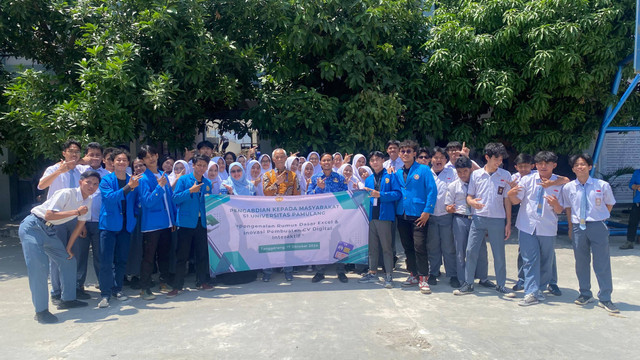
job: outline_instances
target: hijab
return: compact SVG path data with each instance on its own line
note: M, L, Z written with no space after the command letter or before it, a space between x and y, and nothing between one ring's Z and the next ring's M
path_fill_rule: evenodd
M289 156L291 157L288 157L285 163L285 169L291 171L291 167L294 161L297 160L297 157L293 156ZM296 171L296 175L298 172L299 171Z
M337 152L332 155L332 162L333 164L334 159L336 156L340 156L340 158L344 163L344 159L341 154L342 153ZM333 171L338 172L338 171L342 166L339 168L333 167Z
M261 175L271 170L272 170L272 161L270 156L266 154L264 154L259 157L258 162L260 163L261 171ZM269 169L266 170L262 168L262 159L265 157L269 158L270 163L269 164Z
M223 168L221 170L219 165L218 167L219 171L219 176L223 181L227 179L229 176L229 175L226 170L226 162L224 159L224 157L216 156L211 161L217 162L220 158L224 162L225 166L221 167Z
M252 168L254 164L258 164L261 170L262 170L260 164L257 160L250 160L247 164L247 168L246 170L247 174L247 178L254 181L258 179L260 179L257 186L255 185L254 184L256 195L260 196L264 196L263 189L262 179L261 176L262 174L259 175L258 178L253 178L251 175L251 168Z
M216 161L210 161L206 172L204 176L212 182L212 194L219 194L220 192L220 188L222 181L220 177L219 173L217 177L213 179L209 178L209 170L214 166L218 169L218 173L219 172L219 168Z
M229 176L223 183L233 188L233 195L248 195L250 196L255 195L255 189L253 183L247 180L246 173L242 165L238 162L234 162L228 167L230 172L234 167L238 167L241 171L242 175L238 181L231 176Z
M361 181L355 175L354 167L350 164L346 163L348 164L344 164L338 169L337 173L344 177L346 181L347 180L345 176L344 174L344 170L345 170L347 166L351 167L353 174L346 184L347 184L348 190L352 190L353 188L353 184L354 184L359 187L359 183L361 183Z
M356 167L357 161L361 158L365 158L365 166L366 164L366 160L365 156L361 154L358 154L354 156L352 163L352 167L354 171L354 175L358 180L362 182L362 178L360 176L358 170L360 169Z
M367 166L361 166L360 169L364 169L371 177L373 174L373 172L371 168ZM358 177L360 178L360 182L358 183L358 187L361 189L363 189L365 180L363 180L361 176L360 177L358 173Z
M246 156L242 155L239 155L236 160L237 162L241 162L239 160L241 157L245 159L245 167L246 165L246 160L247 160ZM245 170L247 170L246 167Z
M310 180L310 176L309 178L305 177L304 170L307 166L308 165L310 165L313 169L313 165L310 161L305 161L300 168L300 174L299 181L301 188L302 189L303 189L305 194L306 194L307 188L307 181ZM313 177L314 173L312 173Z
M179 163L183 165L185 170L183 175L191 174L192 170L192 169L186 161L182 160L178 160L174 162L173 168L171 174L168 175L168 179L171 185L175 180L177 175L176 174L176 165Z
M310 159L311 155L315 154L318 158L318 165L314 166L314 174L317 174L322 173L322 169L320 163L320 154L317 152L313 151L309 153L306 159L307 159L307 162L310 162Z

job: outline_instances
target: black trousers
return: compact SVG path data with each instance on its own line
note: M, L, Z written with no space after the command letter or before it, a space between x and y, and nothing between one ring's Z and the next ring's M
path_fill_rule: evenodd
M418 275L428 276L429 272L428 252L426 246L428 225L426 224L422 227L418 227L415 223L418 217L404 216L397 216L397 225L400 238L405 253L407 270L412 274L417 276Z
M636 242L636 237L638 225L640 221L640 203L633 203L630 214L628 223L627 236L627 241L632 242Z
M190 228L180 227L178 230L178 236L176 272L172 288L180 290L184 287L184 280L186 272L186 263L189 259L192 244L193 242L195 248L196 270L196 285L200 285L209 282L209 264L207 238L207 232L206 228L202 226L199 218L196 228Z
M150 289L151 285L151 276L153 272L155 260L157 255L158 268L161 276L165 281L170 278L169 269L169 254L171 246L171 228L167 228L165 229L157 230L143 233L143 255L141 267L140 284L142 290Z

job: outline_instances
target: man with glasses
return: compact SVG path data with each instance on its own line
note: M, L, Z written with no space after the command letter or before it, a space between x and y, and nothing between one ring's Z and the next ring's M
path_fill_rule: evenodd
M410 139L399 144L399 152L403 162L403 166L396 170L396 178L401 188L402 196L397 204L396 210L398 231L405 252L407 269L410 274L402 286L412 286L417 285L422 293L427 294L431 292L428 282L429 267L426 243L427 222L434 211L437 198L437 189L433 175L429 167L415 162L418 149L418 144Z
M430 148L423 147L418 150L418 156L416 157L416 161L420 164L429 166L431 162L432 157Z

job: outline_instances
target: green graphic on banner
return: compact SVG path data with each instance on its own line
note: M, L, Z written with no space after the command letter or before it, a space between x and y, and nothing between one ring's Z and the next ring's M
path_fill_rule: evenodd
M229 195L209 195L205 197L205 204L206 210L207 212L231 200Z
M355 263L364 264L368 263L368 244L363 246L359 247L350 251L348 256L337 262L339 263Z
M309 250L320 250L320 242L307 242L305 243L298 243L280 244L264 245L258 247L260 253L279 252L286 251Z
M222 273L229 272L232 266L235 272L251 270L250 268L238 251L226 252L222 254L222 258L218 257L214 250L209 245L209 262L211 270L215 273Z
M348 192L344 191L343 192L339 192L333 193L342 208L343 209L348 210L353 209L357 209L358 205L352 200L352 197Z

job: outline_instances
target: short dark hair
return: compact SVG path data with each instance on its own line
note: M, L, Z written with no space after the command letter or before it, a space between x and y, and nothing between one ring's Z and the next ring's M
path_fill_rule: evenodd
M530 154L524 153L520 153L515 159L515 164L517 165L525 163L528 164L533 164L533 158Z
M387 141L385 149L392 145L396 145L396 146L400 147L400 142L398 140L392 139L388 141Z
M163 163L170 159L174 161L175 164L176 158L169 154L167 154L162 157L162 158L159 158L158 163L158 167L162 167Z
M157 155L158 153L156 149L153 146L149 145L142 145L140 149L137 154L137 156L139 159L143 159L149 154L153 155Z
M117 148L111 147L105 147L103 151L103 156L106 158L108 158L109 154L110 154Z
M214 146L210 141L206 140L204 141L202 141L197 144L197 150L199 150L203 147L207 147L213 150L214 149L216 148Z
M371 159L373 157L378 157L382 159L384 159L384 154L380 151L374 150L369 153L369 159Z
M495 156L496 157L502 157L503 159L508 157L508 154L505 147L502 143L489 143L485 146L484 150L484 154L488 156L490 158Z
M115 159L118 155L125 154L129 162L131 161L130 155L129 152L123 149L117 148L119 149L116 149L109 154L111 160L115 160Z
M192 162L194 166L198 161L204 161L208 164L209 163L211 159L207 156L202 154L197 154L192 158Z
M456 169L461 168L472 168L472 162L470 158L464 155L461 155L456 161L454 165Z
M422 147L418 149L417 153L418 155L424 152L425 153L430 157L434 156L433 155L430 149L426 147Z
M417 142L413 140L404 140L399 144L399 148L412 148L416 153L418 150L419 146Z
M91 149L98 149L103 154L104 152L103 147L97 142L90 142L88 145L87 143L86 150L84 151L88 152L90 148Z
M82 149L80 142L74 139L69 139L63 143L62 147L63 151L68 149L71 145L75 145L80 149Z
M90 177L95 177L99 181L101 180L101 176L100 175L97 171L93 170L87 170L80 175L80 180L82 180L86 179Z
M541 151L536 154L534 159L535 163L544 162L546 162L557 163L558 158L556 154L550 151Z
M330 156L332 159L333 161L333 155L329 153L325 153L327 152L324 153L323 152L319 158L319 160L323 160L321 159L326 156Z
M436 145L433 149L433 152L432 157L435 156L436 153L442 153L445 157L448 161L449 160L449 156L447 152L444 148L437 146Z
M589 154L583 153L581 154L572 155L569 159L569 164L571 168L573 168L575 164L575 162L579 159L583 159L587 164L587 165L591 166L593 165L593 161L592 157Z
M447 143L445 150L448 152L450 150L462 150L462 145L460 142L456 141L449 141L451 142Z
M230 156L231 154L234 162L235 162L237 158L235 153L231 152L226 152L223 157L223 158L227 158L225 157L230 154ZM286 152L285 150L285 154L286 156Z

